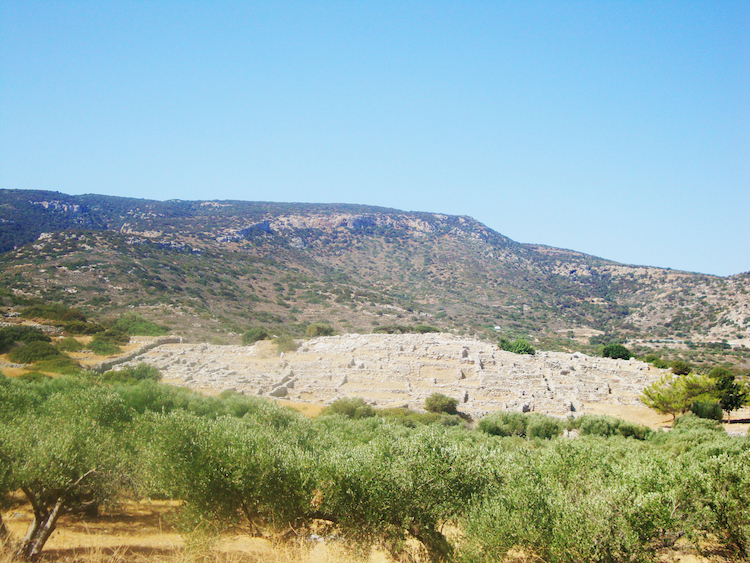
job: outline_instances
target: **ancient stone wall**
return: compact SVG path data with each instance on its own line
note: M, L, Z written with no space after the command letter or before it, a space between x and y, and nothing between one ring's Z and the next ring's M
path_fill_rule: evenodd
M542 412L559 415L580 414L585 403L607 403L615 405L638 405L639 395L647 385L660 378L664 371L637 360L615 360L589 356L579 353L538 352L535 356L519 355L499 350L494 344L448 334L441 333L412 335L348 335L316 338L302 342L298 351L277 354L271 342L263 341L251 346L221 346L205 344L163 343L142 351L120 365L125 366L146 362L160 369L166 381L200 390L234 390L241 393L326 404L340 397L361 397L375 406L405 406L419 410L430 393L439 392L459 400L459 409L474 416L501 409Z

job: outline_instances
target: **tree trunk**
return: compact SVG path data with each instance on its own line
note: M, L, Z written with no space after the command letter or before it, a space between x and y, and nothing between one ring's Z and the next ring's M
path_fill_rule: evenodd
M35 559L40 553L53 531L55 530L57 521L64 507L65 502L63 497L58 497L52 509L48 510L46 506L28 489L23 489L33 508L34 514L34 518L24 538L17 547L14 553L15 557L31 560Z
M6 527L0 512L0 547L4 546L8 542L9 538L9 532Z
M453 553L453 547L443 534L432 526L427 526L419 529L412 528L412 535L422 543L426 549L429 561L433 563L439 563L448 561Z
M63 499L59 499L51 512L47 516L47 517L38 528L38 532L35 538L30 542L24 555L29 559L35 559L41 552L46 542L56 527L56 523L64 503Z

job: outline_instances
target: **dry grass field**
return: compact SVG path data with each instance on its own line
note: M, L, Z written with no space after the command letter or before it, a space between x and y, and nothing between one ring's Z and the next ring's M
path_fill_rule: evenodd
M251 537L238 528L215 539L185 539L171 526L178 503L163 501L135 502L125 501L97 518L84 518L76 516L65 516L45 547L40 561L51 562L55 561L89 563L142 563L146 562L167 563L313 563L317 562L352 563L359 561L338 544L313 541L305 538L279 543L267 539ZM22 537L32 518L30 507L22 504L3 514L10 532L16 538ZM386 563L392 560L383 552L373 552L368 560L372 563ZM0 563L8 563L12 560L8 552L0 556Z
M279 542L249 536L240 529L232 530L218 538L186 539L174 530L170 523L175 515L176 503L163 501L136 502L126 501L95 519L67 516L62 518L60 525L46 545L41 557L41 562L82 563L361 563L398 563L385 552L374 550L364 560L336 542L313 541L308 538ZM685 542L661 554L660 561L667 563L727 563L731 561L724 554L707 551L700 555ZM28 506L20 505L3 514L14 537L22 536L31 519L31 512ZM505 563L540 563L539 558L516 551ZM0 563L10 563L14 561L6 550L0 553ZM419 563L419 557L415 555L413 561Z

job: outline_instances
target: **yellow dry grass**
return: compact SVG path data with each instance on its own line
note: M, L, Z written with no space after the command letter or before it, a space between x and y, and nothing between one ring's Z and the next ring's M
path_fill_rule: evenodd
M22 375L30 371L22 368L10 367L5 367L1 370L4 374L10 377L14 377ZM0 356L0 361L8 362L7 355Z
M279 405L291 408L302 414L311 418L315 418L320 415L325 407L325 405L312 403L306 403L283 400L275 400Z
M592 403L584 403L584 413L592 415L607 415L622 419L631 422L643 425L653 429L663 428L667 428L671 427L672 419L670 415L662 415L643 405L615 405L603 403Z
M191 538L189 542L170 525L177 503L165 501L124 502L115 510L93 519L73 516L64 516L42 552L42 561L65 561L85 563L142 563L148 561L163 563L315 563L323 561L333 563L361 563L363 559L358 559L338 543L312 542L304 539L282 543L245 535L238 531L227 533L216 539ZM17 539L23 536L33 516L28 506L20 505L2 515L13 537ZM368 563L389 563L393 560L382 552L373 551ZM11 563L9 550L0 548L0 563Z
M76 516L64 516L42 552L41 562L94 563L310 563L396 563L386 552L374 550L365 558L358 558L338 542L315 542L301 537L298 541L276 542L243 534L241 529L230 531L217 538L196 537L186 538L173 529L170 523L179 503L168 501L124 501L117 508L97 518L84 519ZM734 560L706 545L699 551L683 538L673 548L663 550L659 555L659 560L665 563L724 563ZM32 518L29 506L20 504L2 515L14 539L21 538ZM522 550L511 550L504 563L537 563L541 560L532 553ZM9 550L0 546L0 563L12 563ZM447 534L457 540L460 534L457 529L447 529ZM418 549L411 549L412 557L417 553Z

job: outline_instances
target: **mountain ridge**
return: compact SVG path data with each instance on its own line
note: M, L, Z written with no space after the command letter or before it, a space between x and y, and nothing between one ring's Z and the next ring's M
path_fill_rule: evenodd
M504 333L571 345L585 343L590 337L640 342L658 339L679 341L679 348L702 342L726 344L742 356L750 331L749 273L724 277L648 266L628 265L568 249L517 242L469 217L353 204L322 204L228 201L159 201L90 194L76 196L46 191L0 190L0 281L15 294L29 298L54 299L107 314L110 307L131 307L156 314L160 307L172 310L172 316L209 317L209 326L223 326L226 333L240 333L247 324L272 324L299 331L305 323L325 319L342 331L369 330L385 324L429 322L444 330L466 331L491 337L498 325Z

